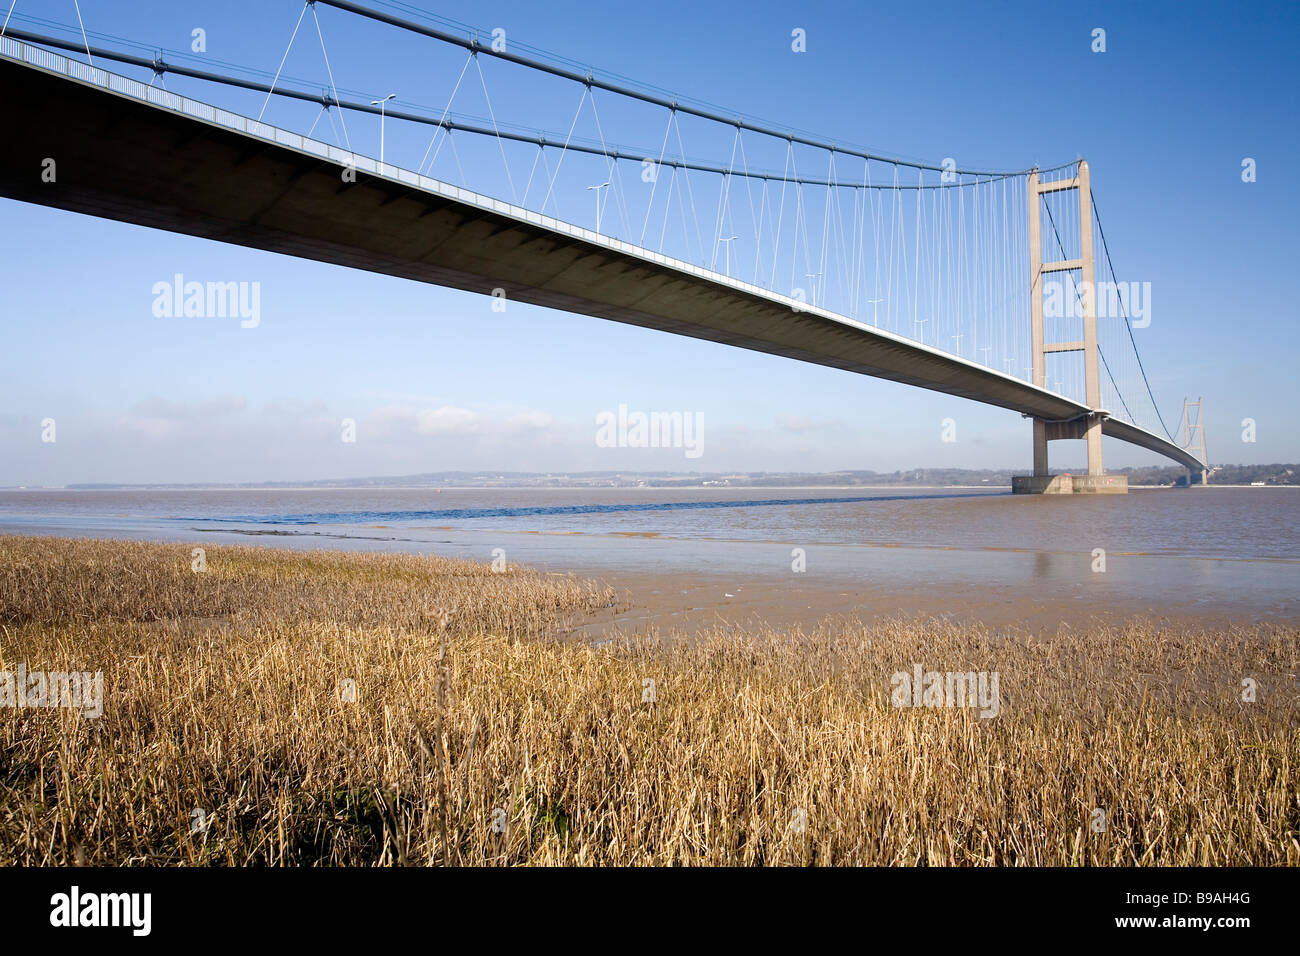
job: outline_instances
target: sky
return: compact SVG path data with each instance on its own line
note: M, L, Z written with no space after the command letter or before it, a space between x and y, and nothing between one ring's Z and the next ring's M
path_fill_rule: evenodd
M89 483L286 481L443 471L815 471L944 467L1028 469L1031 461L1031 425L1016 413L869 377L514 302L497 312L492 298L0 199L0 486ZM664 2L646 4L417 1L412 7L478 30L486 43L501 28L512 47L718 106L721 111L931 164L955 156L962 168L1017 170L1087 157L1117 271L1153 288L1150 326L1133 331L1159 407L1174 430L1185 398L1203 397L1210 462L1256 463L1300 461L1298 349L1300 196L1290 165L1300 152L1295 47L1300 37L1300 6L1289 3L925 3L780 3ZM79 11L92 43L226 72L253 68L316 92L333 78L343 98L396 96L392 104L452 114L653 148L668 137L662 112L600 100L597 117L580 108L582 88L494 61L469 67L463 51L318 5L319 36L308 12L286 56L303 5L295 0L188 2L80 0ZM256 328L234 318L157 316L155 286L180 274L188 280L256 283L260 301ZM676 448L601 447L595 418L618 408L694 415L701 431L698 458ZM477 175L475 189L508 198L529 172L527 148L494 158L495 141L480 139L479 153L442 152L434 176ZM576 159L556 181L555 210L590 229L600 168ZM12 27L68 37L78 33L74 0L13 0ZM331 141L344 136L315 106L271 99L266 121ZM169 76L167 88L255 117L263 107L262 95ZM414 169L429 148L429 128L387 121L382 142L388 161ZM350 113L346 137L359 153L378 154L379 119ZM689 128L688 154L726 162L732 141ZM1165 463L1159 456L1107 439L1108 467ZM1053 442L1053 467L1081 466L1082 442ZM783 154L749 158L780 170ZM112 64L111 70L147 79L148 71ZM1255 182L1242 181L1244 159L1254 159ZM792 50L793 30L804 30L806 50ZM1094 52L1096 29L1105 30L1105 52ZM196 28L207 49L193 52Z

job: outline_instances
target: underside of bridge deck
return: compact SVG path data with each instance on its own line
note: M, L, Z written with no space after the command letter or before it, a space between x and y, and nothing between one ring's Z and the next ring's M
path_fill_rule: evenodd
M749 349L918 386L1052 420L1069 420L1090 412L1084 405L981 366L815 308L793 309L791 300L723 277L692 272L597 236L569 234L481 204L358 172L355 182L344 181L343 167L313 154L6 58L0 60L0 110L12 134L0 156L0 196L111 219L486 294L500 288L511 299ZM1105 432L1170 455L1161 438L1107 419ZM52 183L42 177L46 159L55 160L57 175Z

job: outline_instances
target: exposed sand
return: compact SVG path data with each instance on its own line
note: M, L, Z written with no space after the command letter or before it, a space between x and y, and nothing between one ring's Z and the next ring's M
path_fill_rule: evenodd
M1295 615L1264 613L1252 610L1202 612L1187 606L1172 606L1157 599L1144 602L1109 599L1099 603L1080 596L1061 596L1031 601L1022 585L991 584L979 587L949 583L903 589L866 582L855 585L845 580L796 575L751 578L717 573L609 571L592 576L624 597L618 607L588 615L571 630L573 636L594 641L617 635L675 631L692 634L721 625L747 631L810 629L828 619L869 620L885 618L938 619L1051 635L1063 630L1082 631L1096 625L1115 624L1139 618L1195 630L1264 622L1297 624Z

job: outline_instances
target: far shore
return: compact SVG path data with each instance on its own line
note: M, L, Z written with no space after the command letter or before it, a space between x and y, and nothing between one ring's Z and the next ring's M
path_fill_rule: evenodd
M33 486L0 486L0 492L72 492L77 493L183 491L263 492L270 491L374 491L397 490L514 491L535 490L558 491L715 491L730 490L779 491L926 490L993 490L1011 492L1010 484L980 484L755 485L751 484L698 485L632 485L578 484L574 485L526 484L512 485L404 484L364 485L115 485L99 487ZM1264 485L1212 483L1204 486L1198 484L1189 487L1247 489L1300 489L1300 485L1268 484ZM1129 484L1129 490L1182 490L1190 486L1143 484Z

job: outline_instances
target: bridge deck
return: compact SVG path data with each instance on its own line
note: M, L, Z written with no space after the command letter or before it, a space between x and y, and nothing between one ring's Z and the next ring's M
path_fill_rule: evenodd
M192 114L221 112L181 97L159 94L161 105L85 80L0 55L0 111L13 135L0 157L0 196L485 294L499 287L515 300L736 346L922 387L1052 420L1072 419L1090 412L1086 406L982 366L740 281L389 166L381 177L360 170L378 168L372 160L325 158L342 152L262 125L256 135ZM1199 461L1165 440L1129 424L1107 419L1104 433L1155 450L1199 471ZM45 157L57 159L57 182L43 183L40 174ZM358 169L355 183L345 182L340 171L354 161ZM119 91L145 86L123 79ZM111 74L86 70L92 80Z

